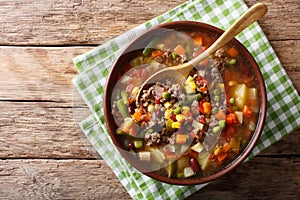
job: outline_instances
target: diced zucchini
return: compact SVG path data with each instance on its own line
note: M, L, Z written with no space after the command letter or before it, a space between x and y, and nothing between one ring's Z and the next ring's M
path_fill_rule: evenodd
M169 164L166 168L167 172L169 178L173 176L175 173L176 175L177 167L177 162L171 159L170 161L169 159Z
M243 113L240 111L235 111L235 114L238 120L239 124L243 124Z
M193 176L195 174L192 168L190 167L185 167L183 171L184 175L185 178Z
M207 154L205 154L201 155L201 158L199 153L199 157L197 159L202 171L206 170L207 166L208 168L209 158L209 152L205 153Z

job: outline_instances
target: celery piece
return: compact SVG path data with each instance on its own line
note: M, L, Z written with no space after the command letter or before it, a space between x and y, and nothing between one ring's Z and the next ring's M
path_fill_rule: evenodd
M156 44L157 38L155 38L151 41L150 41L143 51L143 55L147 57L147 55L148 57L154 47L155 42Z
M121 100L118 100L116 104L119 111L122 117L125 118L129 116L127 107L124 103L123 99L119 99Z
M121 91L121 96L124 103L124 104L128 104L128 96L126 91L124 90Z

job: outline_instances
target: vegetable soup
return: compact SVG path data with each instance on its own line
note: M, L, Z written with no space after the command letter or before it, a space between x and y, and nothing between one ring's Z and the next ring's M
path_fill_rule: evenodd
M122 143L122 149L129 152L136 160L146 167L148 171L154 171L167 177L177 179L182 179L208 176L221 170L237 158L246 146L255 130L260 106L257 79L246 60L236 47L230 44L220 49L201 62L191 71L184 84L180 85L171 78L154 83L142 92L140 101L136 102L137 94L142 83L152 74L162 68L177 65L189 61L204 51L217 39L217 35L211 32L190 30L178 30L164 33L152 39L144 49L137 50L136 57L130 60L125 64L112 94L112 114L118 127L115 133Z

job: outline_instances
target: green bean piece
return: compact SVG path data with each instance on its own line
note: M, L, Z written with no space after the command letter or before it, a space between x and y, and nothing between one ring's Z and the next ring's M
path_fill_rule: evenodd
M177 162L172 159L169 160L169 165L167 167L167 171L169 179L171 177L176 173L177 169Z
M155 42L156 44L157 38L155 38L151 41L150 41L143 51L143 55L146 57L149 56L149 55L153 49L154 47Z
M124 104L128 104L128 96L126 91L124 90L121 91L121 96L124 103Z
M119 111L122 117L125 118L129 116L127 107L124 103L123 99L119 99L121 100L118 100L116 104Z

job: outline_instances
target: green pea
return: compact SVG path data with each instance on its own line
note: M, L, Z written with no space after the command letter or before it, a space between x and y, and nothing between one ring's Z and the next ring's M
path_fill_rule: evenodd
M233 97L229 99L230 103L233 104L235 103L235 99Z
M236 59L233 59L229 60L228 64L232 65L236 64Z
M174 109L174 114L176 114L176 115L181 113L181 107L176 107L175 111Z
M116 131L117 134L125 134L122 130L121 128L118 128Z
M182 172L178 172L180 173L177 173L176 177L177 175L177 179L178 177L179 179L184 177L184 174Z
M218 108L217 107L213 107L212 110L212 114L216 114L218 112Z
M143 141L141 140L135 140L134 143L134 147L137 148L141 148L143 145Z
M215 134L220 132L221 128L219 126L215 126L213 129L213 133L215 133Z
M235 106L233 106L232 109L233 111L237 111L239 109Z
M177 53L176 52L172 52L172 54L171 54L173 59L176 59L177 55Z
M219 123L220 128L224 128L226 125L226 121L224 120L220 120Z
M219 89L215 89L214 91L214 95L216 95L216 96L220 95L220 90Z
M220 101L220 97L218 96L214 96L214 101L219 102Z
M163 99L168 99L170 97L170 93L168 92L163 92L162 95Z

